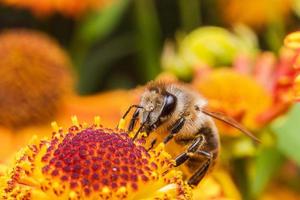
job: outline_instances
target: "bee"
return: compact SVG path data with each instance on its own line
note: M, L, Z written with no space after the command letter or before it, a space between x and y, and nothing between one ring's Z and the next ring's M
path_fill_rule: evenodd
M185 146L186 150L180 154L175 159L175 167L179 166L186 162L188 167L193 173L188 180L188 184L195 187L215 164L219 153L220 145L218 130L214 122L213 118L224 122L238 129L256 141L260 141L241 125L237 122L224 114L210 111L207 107L207 100L187 85L176 83L157 82L154 81L147 84L145 89L141 96L139 104L130 106L122 118L125 118L132 108L136 108L129 123L128 131L132 131L138 121L140 125L139 128L135 134L133 140L137 138L139 133L143 131L148 135L154 131L164 137L163 143L166 144L173 139L177 144ZM155 145L156 139L151 142L149 150Z

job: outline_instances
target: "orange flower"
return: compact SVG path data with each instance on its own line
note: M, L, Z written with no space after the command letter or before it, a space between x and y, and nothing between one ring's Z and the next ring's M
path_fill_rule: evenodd
M286 18L289 13L290 13L291 9L292 1L290 0L252 0L248 1L232 0L219 0L219 8L225 21L230 24L243 23L248 25L254 28L259 29L267 24L279 19Z
M224 170L216 169L212 174L204 179L197 187L193 189L193 199L196 200L241 200L241 197L238 191L231 178Z
M181 199L206 200L210 199L223 200L241 200L240 194L228 174L223 170L217 169L209 175L196 187L191 189L182 178L182 173L174 168L174 162L171 157L165 150L164 144L160 144L148 153L144 147L144 139L138 139L135 143L131 139L133 133L127 133L121 129L108 129L99 124L100 117L96 117L94 125L80 124L73 116L73 125L67 130L58 127L57 123L51 123L54 130L52 138L39 140L35 137L28 146L20 151L14 164L9 167L0 165L0 197L6 199L73 199L149 199ZM126 123L120 123L121 127Z
M30 10L35 14L39 16L45 16L58 12L66 16L77 17L89 11L98 9L103 7L111 1L112 0L56 0L25 0L27 1L19 0L3 0L2 3L8 5L17 7L21 8L25 8Z
M43 34L35 31L23 30L18 29L5 31L0 34L0 76L2 77L0 81L0 124L8 127L19 128L26 125L41 123L50 120L54 116L61 105L66 94L71 93L72 83L70 70L71 70L69 58L54 40Z
M293 63L293 67L294 67L290 76L292 76L292 77L294 81L293 89L295 98L298 101L300 101L300 55L299 57L300 51L300 31L296 31L298 32L294 32L286 36L284 43L287 48L294 50Z
M64 126L70 126L69 116L75 115L80 117L83 121L88 121L92 120L95 115L106 116L105 119L102 119L104 125L110 127L115 127L117 124L120 118L132 103L133 104L139 101L139 90L116 90L114 91L110 91L88 96L77 96L69 97L68 101L60 111L60 113L57 117L60 124Z
M295 93L295 97L297 101L300 101L300 75L298 75L295 80L295 84L294 89Z
M191 189L182 179L181 173L173 168L174 164L169 154L163 150L165 145L161 144L149 152L142 146L143 140L132 141L129 133L119 129L108 129L99 125L99 118L95 118L95 123L90 126L79 124L76 118L73 118L74 125L67 130L59 129L56 123L52 123L55 130L51 139L45 139L40 141L36 140L21 152L15 164L8 173L0 178L0 197L6 199L121 199L191 199Z
M263 52L258 56L253 65L253 60L244 57L239 57L233 67L235 71L253 78L258 83L272 96L272 105L264 112L260 114L257 118L258 122L262 124L266 124L278 116L286 112L295 100L295 85L294 81L297 74L297 70L295 68L296 57L294 53L289 50L282 48L279 58L276 58L274 54L269 52Z
M7 161L7 155L10 155L15 151L14 146L14 139L13 135L11 131L5 128L1 128L0 126L0 136L1 140L0 157L0 165L3 164L5 164ZM1 171L0 174L1 176Z
M261 125L256 121L256 117L265 110L270 107L271 103L271 95L261 86L253 79L245 75L240 74L236 72L231 69L215 69L201 75L201 77L197 76L193 84L196 85L195 86L204 97L208 99L209 107L213 110L217 111L222 112L232 117L245 126L250 129L258 129ZM232 134L238 133L227 126L219 124L219 126L224 132L228 132Z

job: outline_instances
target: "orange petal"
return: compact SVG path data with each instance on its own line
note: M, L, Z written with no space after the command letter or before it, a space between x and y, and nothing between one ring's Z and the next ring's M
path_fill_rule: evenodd
M63 126L69 125L70 121L70 116L76 115L83 121L89 121L93 120L94 116L100 116L102 120L102 124L109 127L115 127L117 124L121 116L125 113L129 106L133 104L138 102L139 96L139 90L116 90L112 91L89 96L82 96L84 97L76 96L70 97L64 108L61 111L57 121Z
M209 199L226 200L241 200L241 197L237 189L228 173L227 173L223 170L218 169L213 172L213 173L202 180L198 186L193 189L193 199L196 200L205 200Z
M13 135L11 131L5 128L1 128L0 126L0 136L1 140L0 157L0 164L6 163L11 156L15 151L14 144L14 139Z
M300 75L298 75L295 80L294 90L295 96L296 101L300 101Z

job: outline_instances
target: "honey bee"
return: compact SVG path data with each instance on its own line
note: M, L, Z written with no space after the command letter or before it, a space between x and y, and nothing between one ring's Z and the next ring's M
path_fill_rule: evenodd
M125 118L132 108L136 108L129 123L128 131L132 131L139 120L140 126L133 138L134 141L140 132L145 131L148 135L153 131L164 136L163 143L166 144L173 139L177 144L186 146L186 150L175 158L176 167L186 162L189 169L194 172L188 180L188 184L192 186L196 186L214 165L218 157L220 145L218 130L214 122L213 118L220 120L238 129L256 141L260 141L241 125L233 119L224 115L225 114L209 111L207 108L207 100L187 85L175 83L155 82L149 82L141 96L139 104L130 106L122 118ZM157 140L152 140L150 150L155 144Z

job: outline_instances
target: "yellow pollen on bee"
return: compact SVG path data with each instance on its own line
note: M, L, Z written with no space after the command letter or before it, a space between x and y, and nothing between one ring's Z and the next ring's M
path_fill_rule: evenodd
M96 127L99 127L101 123L101 119L100 116L95 116L94 118L94 122Z
M72 124L75 126L79 126L79 122L77 116L76 117L75 115L71 117Z
M140 135L140 137L147 137L147 133L146 132L142 132Z
M125 119L121 118L118 125L118 129L125 129L125 125L126 123Z

